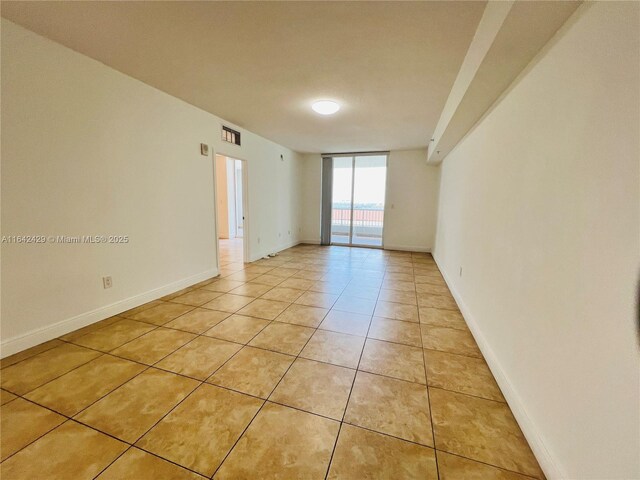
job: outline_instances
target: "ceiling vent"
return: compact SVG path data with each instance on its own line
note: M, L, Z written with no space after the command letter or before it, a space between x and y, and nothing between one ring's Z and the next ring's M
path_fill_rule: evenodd
M241 133L228 127L223 125L222 128L222 140L239 146L241 145Z

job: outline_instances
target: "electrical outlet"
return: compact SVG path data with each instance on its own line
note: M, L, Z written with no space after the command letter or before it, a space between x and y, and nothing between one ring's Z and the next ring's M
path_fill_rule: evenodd
M103 287L104 289L108 289L112 287L112 278L111 276L107 276L102 278L103 282Z

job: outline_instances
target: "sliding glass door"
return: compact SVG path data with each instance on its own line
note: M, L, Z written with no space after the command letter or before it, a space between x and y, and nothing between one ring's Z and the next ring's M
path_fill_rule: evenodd
M387 159L386 155L373 155L369 156L354 156L354 170L352 235L351 244L356 245L361 245L382 247L386 180L386 167Z
M333 181L331 227L331 243L347 245L351 243L351 223L352 205L353 197L352 193L353 185L353 157L333 157Z
M340 156L333 157L332 193L331 214L331 244L382 247L386 178L386 170L387 158L386 154L372 154L368 155Z

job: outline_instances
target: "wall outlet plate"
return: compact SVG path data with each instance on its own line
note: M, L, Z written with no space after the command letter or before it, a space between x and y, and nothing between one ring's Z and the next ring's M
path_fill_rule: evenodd
M103 282L103 287L104 289L108 289L112 287L112 277L110 276L106 276L102 278Z
M201 155L206 156L210 155L209 154L209 147L207 144L201 143L200 145L200 149Z

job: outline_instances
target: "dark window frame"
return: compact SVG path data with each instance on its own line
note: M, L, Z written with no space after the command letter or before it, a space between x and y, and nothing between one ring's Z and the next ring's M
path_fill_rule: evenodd
M223 125L222 128L222 140L239 146L241 145L241 134L240 132Z

